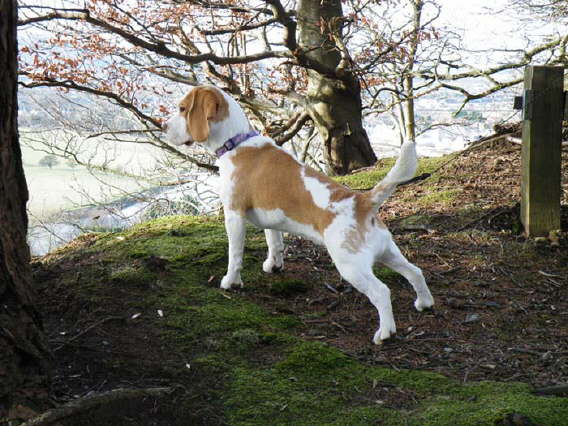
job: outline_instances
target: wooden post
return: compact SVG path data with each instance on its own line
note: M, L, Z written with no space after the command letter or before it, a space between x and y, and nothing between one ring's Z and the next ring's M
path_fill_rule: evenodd
M522 129L523 141L522 149L521 218L527 236L547 236L551 230L560 229L561 166L561 129L563 114L564 92L563 93L564 68L548 66L527 66L525 70L525 89L523 103L523 125Z

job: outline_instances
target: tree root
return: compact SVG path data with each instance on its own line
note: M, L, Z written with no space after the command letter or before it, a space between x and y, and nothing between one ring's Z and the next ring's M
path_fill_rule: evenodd
M536 388L533 392L540 395L568 395L568 384L562 384L564 385L550 386L552 387Z
M119 401L145 398L150 397L160 397L171 394L176 389L171 387L164 387L160 388L130 389L118 389L74 400L62 406L49 410L35 418L29 420L20 426L41 426L50 425L81 413L99 408L109 403Z

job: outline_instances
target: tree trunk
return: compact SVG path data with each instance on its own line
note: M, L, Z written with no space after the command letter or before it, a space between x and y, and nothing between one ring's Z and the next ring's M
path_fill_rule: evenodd
M346 51L342 49L342 35L343 13L340 0L299 0L297 14L300 47L309 59L321 65L326 72L308 69L308 112L324 142L324 158L331 174L345 174L356 169L373 165L377 160L370 144L368 136L362 124L362 108L360 82L352 71Z
M16 33L17 13L16 0L0 0L0 80L3 86L0 92L0 423L9 418L22 418L31 413L30 409L44 408L31 403L45 398L47 390L47 380L49 368L49 353L38 315L33 305L32 284L29 249L26 241L27 227L27 216L25 208L28 196L18 140L17 119L17 48Z
M403 86L406 97L404 110L406 115L405 120L405 140L415 140L416 136L416 123L414 99L414 79L413 74L420 37L422 15L422 11L424 4L422 0L411 0L411 5L413 10L412 21L413 25L407 64L403 81Z

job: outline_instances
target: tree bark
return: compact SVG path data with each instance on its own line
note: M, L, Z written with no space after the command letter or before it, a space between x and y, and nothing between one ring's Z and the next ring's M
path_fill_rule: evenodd
M329 73L308 69L308 112L324 142L324 158L330 174L346 174L356 169L373 165L377 159L371 147L368 136L362 124L362 107L360 81L353 72L347 51L342 48L342 33L341 28L344 22L341 0L299 0L297 11L299 45L309 59L321 65Z
M422 11L424 4L422 0L411 0L411 4L413 11L412 20L413 24L412 29L413 32L410 41L410 46L408 56L408 60L403 81L404 90L406 95L405 106L405 140L415 140L416 136L416 121L414 103L414 79L413 74L419 42L419 34L421 29Z
M33 410L44 407L31 404L45 398L47 391L49 364L49 353L39 317L33 305L32 281L29 250L26 239L27 229L26 203L28 195L18 139L17 116L17 44L16 35L17 13L16 0L0 0L0 80L3 86L0 92L0 423L10 418L23 418Z

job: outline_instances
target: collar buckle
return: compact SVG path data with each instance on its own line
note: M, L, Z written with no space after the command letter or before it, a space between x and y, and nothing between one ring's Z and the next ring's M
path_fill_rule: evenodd
M247 133L238 134L235 136L229 139L219 148L215 152L216 156L219 158L227 152L235 148L243 142L251 138L259 135L258 131L253 130Z

